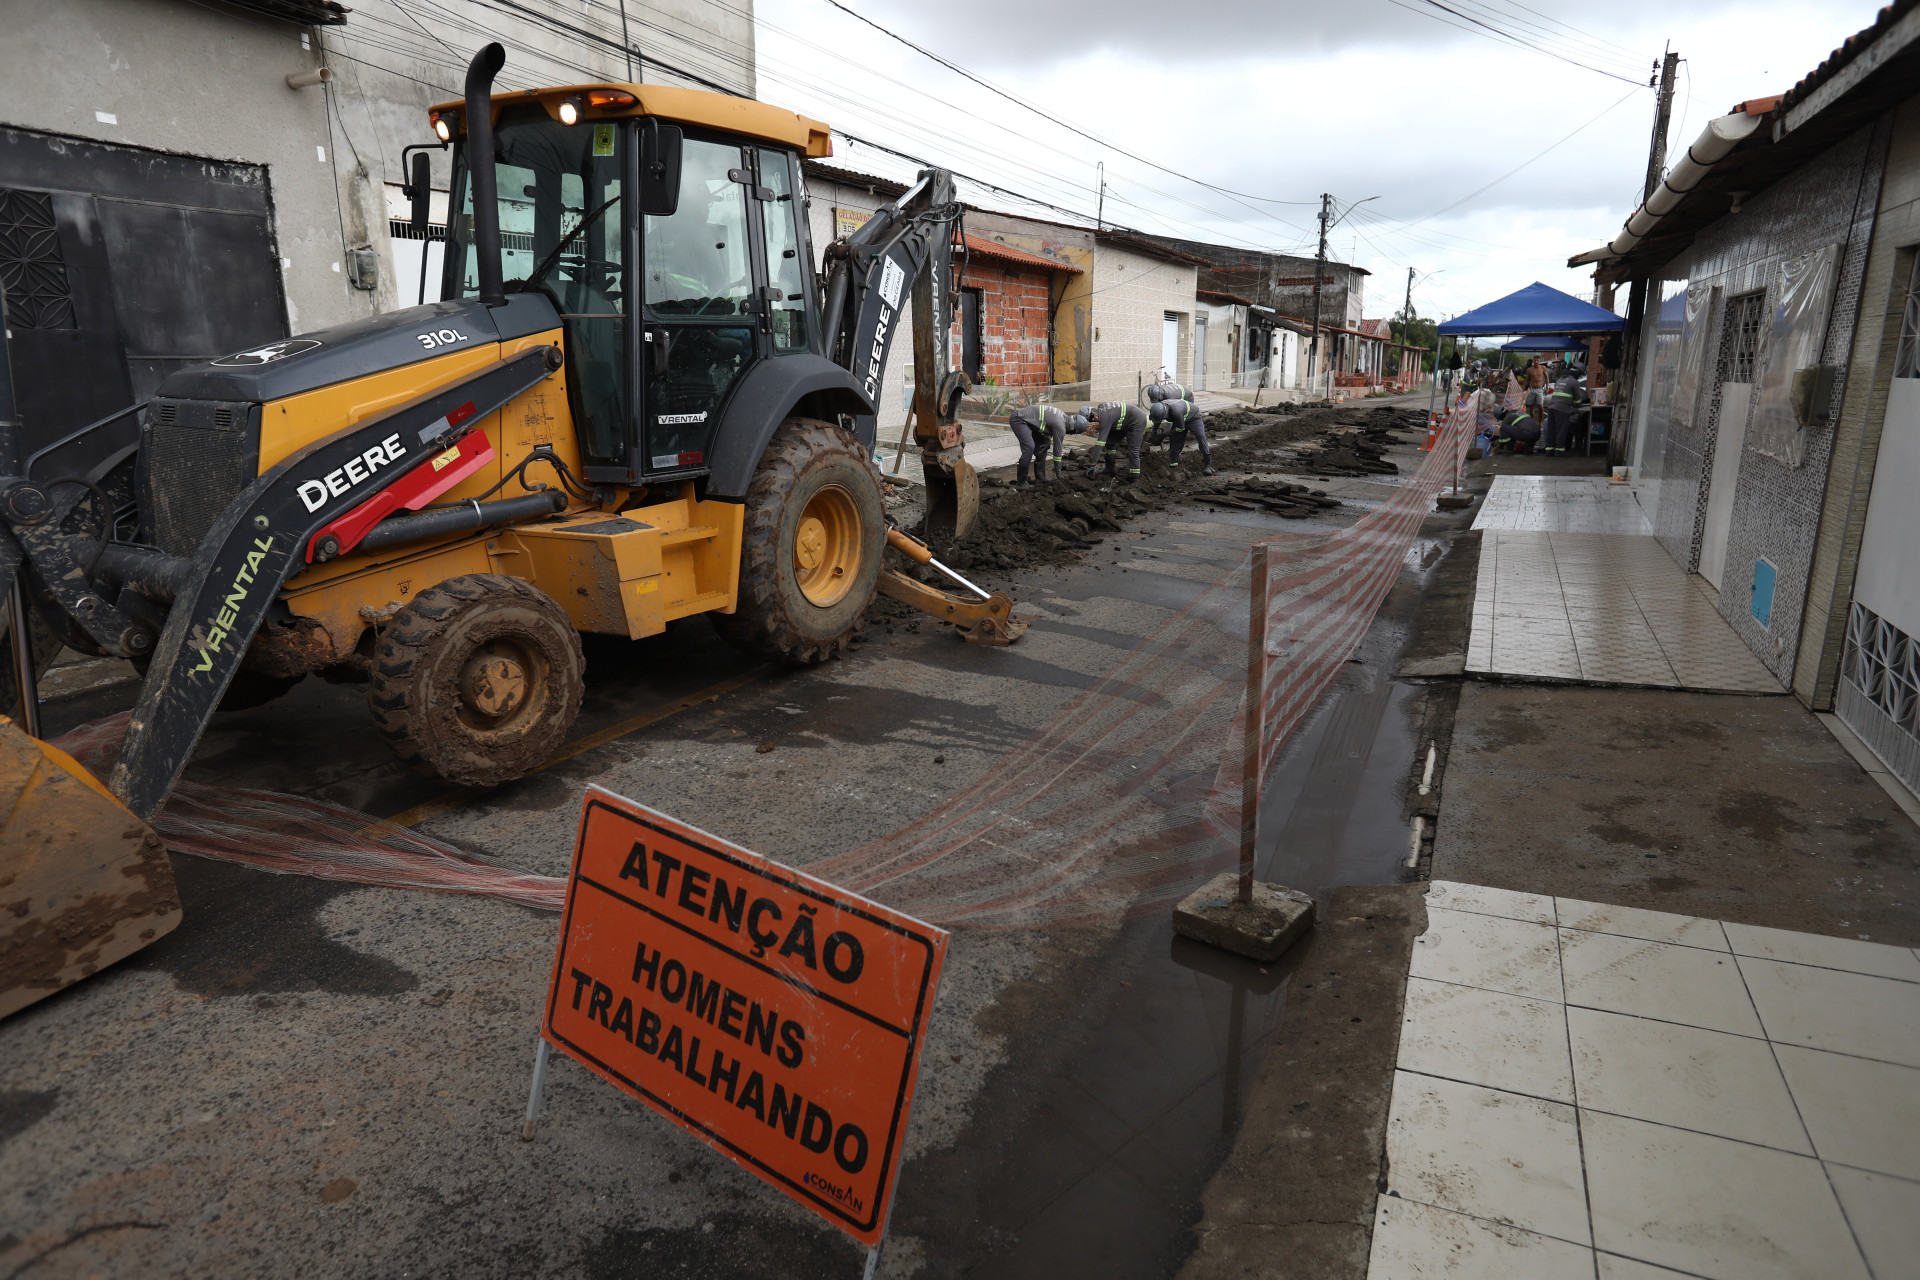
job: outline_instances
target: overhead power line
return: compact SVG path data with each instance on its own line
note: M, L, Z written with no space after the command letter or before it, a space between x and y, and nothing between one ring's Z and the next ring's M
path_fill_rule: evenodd
M1437 10L1467 23L1479 32L1518 47L1639 87L1646 87L1637 79L1595 66L1547 46L1524 39L1486 21L1440 0L1387 0L1395 6L1433 18L1428 9ZM1448 23L1443 19L1436 19L1446 25L1458 27L1459 23Z
M1174 177L1231 198L1255 200L1265 203L1303 206L1318 203L1313 201L1285 200L1236 191L1196 178L1125 149L1078 126L1042 110L947 58L912 41L860 13L837 0L824 0L827 4L845 13L895 41L1015 105L1097 145Z

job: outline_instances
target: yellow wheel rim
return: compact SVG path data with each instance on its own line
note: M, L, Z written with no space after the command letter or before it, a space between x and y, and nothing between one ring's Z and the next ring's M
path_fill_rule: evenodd
M859 513L851 494L839 486L826 486L812 497L803 511L795 533L793 556L795 576L803 594L815 607L831 607L844 598L859 575L863 554Z

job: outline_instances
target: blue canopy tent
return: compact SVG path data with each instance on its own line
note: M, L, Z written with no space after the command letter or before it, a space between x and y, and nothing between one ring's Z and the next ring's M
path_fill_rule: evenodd
M1529 352L1549 352L1570 351L1583 347L1587 339L1583 337L1573 337L1561 335L1541 335L1537 334L1519 338L1502 345L1500 349L1504 351Z
M1618 331L1625 327L1623 318L1537 281L1505 297L1457 317L1438 326L1439 335L1468 336L1519 334L1593 335Z

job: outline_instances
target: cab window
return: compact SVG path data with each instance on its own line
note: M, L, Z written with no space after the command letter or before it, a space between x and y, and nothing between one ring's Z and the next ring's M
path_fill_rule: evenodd
M804 261L798 219L803 215L793 176L791 158L788 152L759 147L759 172L762 189L772 192L772 199L762 203L765 250L769 280L767 320L775 355L809 350L809 343Z
M496 177L502 245L502 277L508 290L543 290L557 303L565 328L569 391L583 453L591 463L625 463L631 395L626 367L627 281L621 173L629 131L623 123L602 121L563 126L538 105L504 109L496 129ZM472 239L472 192L461 161L455 170L455 190L463 212L449 232L456 244L448 256L448 297L478 294L477 256Z

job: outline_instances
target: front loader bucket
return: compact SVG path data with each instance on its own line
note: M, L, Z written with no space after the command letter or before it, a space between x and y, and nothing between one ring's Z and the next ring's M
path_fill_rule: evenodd
M950 459L928 454L924 461L926 508L923 526L925 540L931 545L946 548L970 531L978 514L979 494L977 473L957 452Z
M157 835L68 754L26 734L9 719L0 716L0 861L0 1017L5 1017L146 946L178 925L181 911L169 858Z

